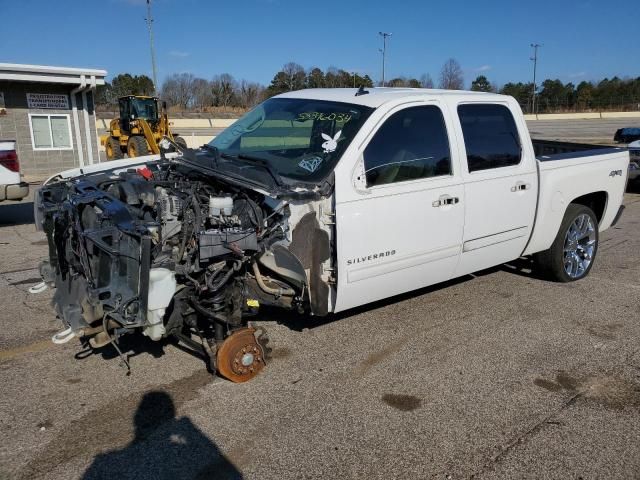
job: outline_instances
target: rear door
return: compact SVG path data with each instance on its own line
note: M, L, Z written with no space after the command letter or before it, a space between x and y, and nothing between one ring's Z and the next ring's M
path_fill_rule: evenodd
M464 189L466 204L462 252L456 275L462 275L500 264L517 258L522 254L532 231L537 201L538 177L532 149L523 147L523 140L528 139L528 135L520 133L527 128L523 121L518 125L507 103L474 103L458 103L457 112L464 145L465 159L463 166Z
M464 214L464 192L457 152L449 124L450 120L438 103L430 102L398 107L387 114L362 148L356 169L362 182L360 189L352 183L339 182L340 187L336 194L338 285L335 312L450 279L453 274L460 255Z

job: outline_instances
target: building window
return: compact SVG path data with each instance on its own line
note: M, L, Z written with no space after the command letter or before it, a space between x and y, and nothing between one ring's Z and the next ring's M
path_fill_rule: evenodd
M34 150L72 150L70 119L68 114L29 114L29 122L31 130L32 145Z

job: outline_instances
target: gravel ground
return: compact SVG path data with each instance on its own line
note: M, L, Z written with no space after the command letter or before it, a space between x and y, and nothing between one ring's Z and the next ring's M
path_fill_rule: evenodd
M275 356L264 372L247 384L233 384L207 375L202 361L169 344L130 345L132 373L128 377L114 352L108 349L101 354L87 354L74 342L58 347L48 340L58 328L49 305L50 291L35 296L26 292L38 280L37 265L46 250L43 233L34 232L30 202L0 204L0 385L0 478L124 478L147 479L212 478L282 479L319 478L640 478L640 193L626 195L627 209L619 225L603 234L596 264L588 279L572 284L556 284L539 279L524 260L321 320L265 312L260 323L268 329Z

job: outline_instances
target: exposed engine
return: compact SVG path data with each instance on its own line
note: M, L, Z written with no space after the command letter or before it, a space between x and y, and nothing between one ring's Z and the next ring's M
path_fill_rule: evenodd
M261 304L304 310L310 309L308 269L291 250L290 207L286 201L206 175L194 168L167 159L124 171L109 171L50 183L39 191L37 220L47 234L50 257L41 267L42 278L56 289L53 301L57 314L68 328L65 335L79 337L95 349L112 343L117 349L120 336L138 330L153 340L174 336L191 348L206 353L211 369L234 381L245 381L257 374L264 365L268 351L266 334L258 329L247 327L247 322ZM326 286L318 281L318 291L327 298Z

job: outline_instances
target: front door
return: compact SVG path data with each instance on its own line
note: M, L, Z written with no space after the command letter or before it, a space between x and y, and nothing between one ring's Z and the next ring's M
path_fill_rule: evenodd
M354 191L345 196L337 192L336 203L338 283L335 311L339 311L450 279L453 274L460 255L464 214L464 188L457 160L457 151L449 146L455 144L440 106L435 103L422 104L392 110L373 135L364 149L360 161L360 187L350 184Z
M466 204L462 255L456 272L456 276L470 273L518 258L524 250L532 231L537 200L538 178L535 159L531 148L524 148L521 139L529 136L519 134L518 127L507 104L497 103L464 103L456 106L464 143L466 161L462 161Z

